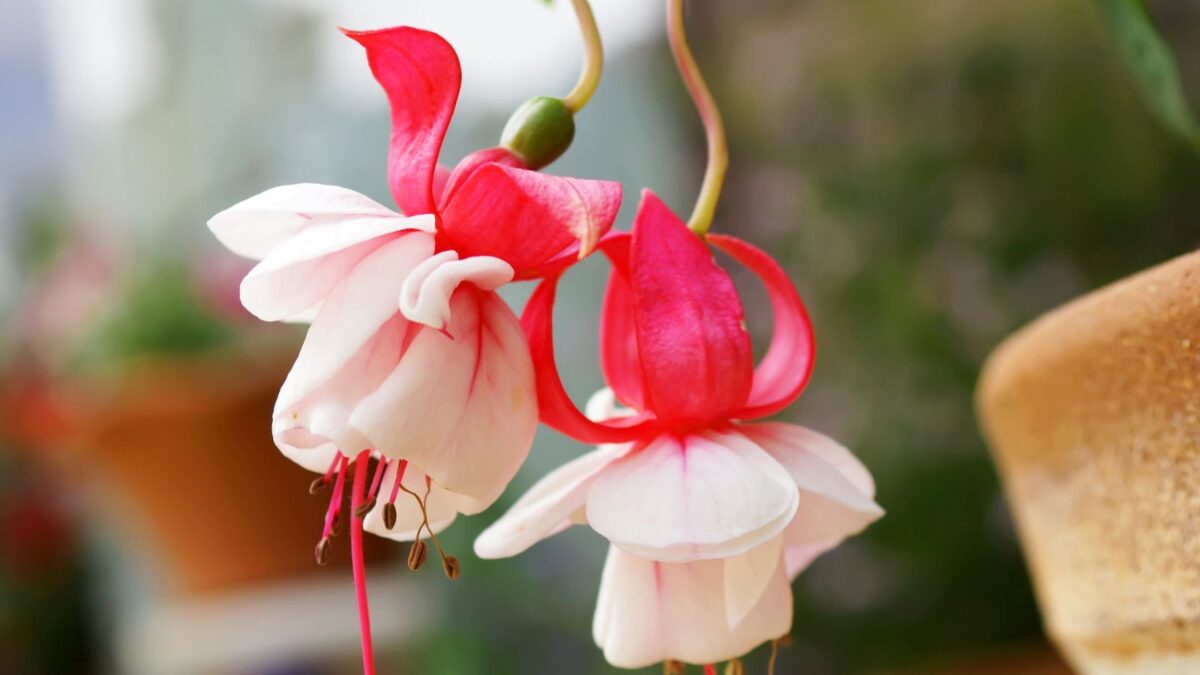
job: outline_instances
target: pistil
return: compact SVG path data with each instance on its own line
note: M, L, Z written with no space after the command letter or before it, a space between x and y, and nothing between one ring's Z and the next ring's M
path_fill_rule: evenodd
M360 622L360 634L362 649L364 675L375 675L366 584L363 545L363 517L358 514L364 503L364 499L370 451L365 450L359 453L355 461L356 465L351 497L354 515L351 520L350 530L352 567Z

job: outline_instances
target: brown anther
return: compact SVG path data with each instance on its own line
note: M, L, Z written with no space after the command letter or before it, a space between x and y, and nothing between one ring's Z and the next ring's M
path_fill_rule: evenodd
M336 536L340 535L342 521L340 509L339 511L335 512L332 518L330 532L330 536Z
M724 671L724 675L744 675L745 671L744 666L740 659L734 659L730 660L727 664Z
M686 671L686 667L682 662L674 660L668 660L663 662L663 675L683 675Z
M324 477L318 477L311 482L308 491L310 495L315 495L321 492L326 488L328 484Z
M458 559L453 556L445 556L442 560L443 569L447 578L451 580L455 580L459 578L460 574L460 567Z
M354 515L359 518L365 518L368 513L376 506L376 500L372 499L363 503L354 511Z
M382 514L384 526L388 530L392 530L397 521L397 510L394 503L389 502L384 505Z
M415 571L420 569L425 563L428 557L428 546L423 540L418 540L413 542L408 555L408 565L409 569Z
M327 565L330 548L330 543L328 538L322 538L315 547L315 559L317 564L322 566Z

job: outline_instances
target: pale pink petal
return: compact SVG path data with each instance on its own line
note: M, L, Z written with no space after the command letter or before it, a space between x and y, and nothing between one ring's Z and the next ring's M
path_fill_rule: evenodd
M847 537L857 534L885 513L874 501L875 487L870 473L847 449L828 437L800 426L781 423L744 424L740 430L760 445L791 473L800 488L800 506L793 521L785 531L785 554L790 574L794 575L808 565L815 557L836 546Z
M376 330L362 346L326 380L302 393L298 398L277 409L272 425L275 442L284 455L311 471L324 472L338 450L350 456L371 446L366 437L348 424L349 417L357 404L380 384L394 367L411 324L395 313L392 319ZM295 373L304 365L299 360L287 380L292 384L302 378Z
M399 215L365 196L344 188L318 184L296 184L273 188L234 205L211 218L208 223L210 229L221 243L236 254L249 258L262 260L278 244L309 227L348 219L369 218L391 218Z
M416 533L422 522L422 513L413 496L401 490L394 503L398 517L392 529L385 528L382 516L384 505L390 498L400 462L392 462L385 472L375 506L364 519L364 527L367 531L382 537L398 541L413 541L416 537ZM457 494L447 491L432 482L426 502L426 509L429 519L429 524L435 534L439 533L451 524L460 512L470 508L470 501ZM401 482L404 488L424 497L426 488L426 473L410 463L407 467ZM421 538L429 538L429 531L424 531Z
M400 310L409 320L427 325L438 330L445 330L450 320L450 298L460 284L469 282L481 290L488 291L496 289L512 280L513 268L498 257L477 256L461 260L455 251L445 251L432 256L421 264L407 277L401 291L399 302Z
M548 474L520 498L509 511L480 535L475 542L475 552L480 558L491 559L509 557L520 553L542 540L569 526L571 514L584 505L591 480L610 462L627 452L631 445L606 445L560 467Z
M727 625L731 629L736 628L758 604L760 599L781 565L781 557L783 550L783 536L776 536L770 540L740 555L725 559L724 592Z
M777 566L758 602L735 628L728 627L724 597L724 561L710 560L685 563L663 563L633 556L614 546L610 548L602 579L593 628L594 639L612 665L623 668L641 668L672 659L694 664L716 663L743 655L762 643L786 634L790 629L792 614L792 598L788 581L782 566Z
M410 271L431 254L433 249L432 236L424 233L411 233L387 243L361 261L333 291L322 305L309 330L296 361L283 386L276 404L275 415L279 417L316 389L325 385L354 357L385 323L398 316L404 322L397 309L398 298L404 279ZM381 372L383 377L389 373L401 354L391 354L392 364Z
M411 459L448 490L474 498L485 506L496 500L527 455L537 423L537 405L533 381L533 368L525 340L514 314L494 292L481 291L470 285L463 285L451 296L448 335L423 326L388 379L357 408L350 422L372 440L372 447L389 457Z
M382 245L397 237L409 236L428 237L424 230L433 223L433 215L408 218L402 217L349 219L309 227L278 244L243 280L240 291L242 304L254 315L265 321L285 320L295 317L320 304L354 267Z
M666 435L610 464L594 481L587 504L587 520L595 530L630 553L657 560L676 562L738 555L778 535L794 515L799 500L795 482L781 465L753 442L738 433L708 433L680 438Z

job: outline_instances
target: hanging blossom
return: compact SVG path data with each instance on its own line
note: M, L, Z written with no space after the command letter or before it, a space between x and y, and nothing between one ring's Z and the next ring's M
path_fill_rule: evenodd
M536 277L541 266L555 256L582 257L611 226L621 199L618 183L549 176L528 169L521 156L503 147L475 151L450 171L436 163L457 98L462 77L453 48L435 33L407 27L345 33L365 47L372 72L390 99L392 129L387 178L400 214L356 192L334 186L307 184L278 187L248 199L215 216L208 224L219 240L235 253L260 261L241 283L241 302L258 318L269 321L311 321L303 346L279 394L273 416L273 438L282 452L303 467L321 473L312 490L334 485L317 556L321 562L340 521L347 471L356 462L364 485L351 495L368 531L400 541L434 535L461 514L479 513L496 499L526 457L536 428L537 410L533 365L519 321L494 290L512 280ZM371 456L378 460L369 484L364 478Z
M609 388L593 398L586 416L575 408L561 385L553 359L552 313L558 276L550 275L532 295L522 319L534 357L541 419L550 426L600 448L548 474L475 542L476 553L485 559L512 556L573 524L587 524L611 542L594 619L594 638L612 665L633 668L674 660L705 665L730 659L789 632L793 615L789 581L817 557L881 516L870 474L845 447L818 433L790 423L747 423L782 410L800 395L810 376L814 356L811 327L797 291L775 260L746 242L722 235L697 236L652 193L646 192L631 235L610 234L601 245L613 264L601 317L601 362ZM775 317L773 341L756 369L739 297L728 274L717 266L706 241L755 273L767 288Z

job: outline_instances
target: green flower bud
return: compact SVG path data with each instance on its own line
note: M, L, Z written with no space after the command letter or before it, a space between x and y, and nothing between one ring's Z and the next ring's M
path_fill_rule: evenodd
M574 137L575 129L572 113L561 99L540 95L524 103L515 111L503 130L501 144L521 158L528 168L536 170L549 165L568 149Z

